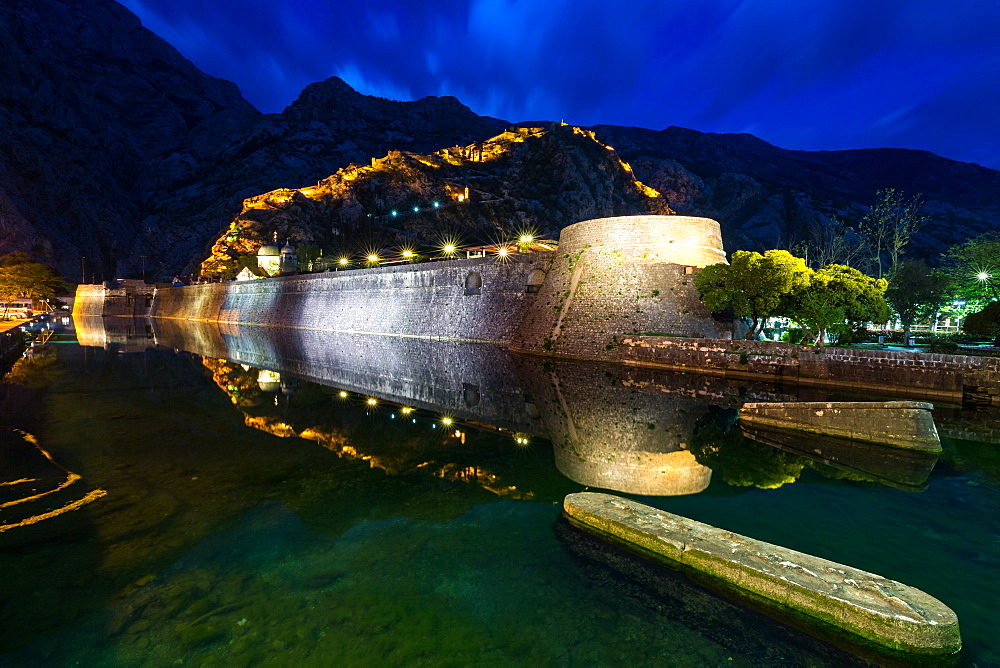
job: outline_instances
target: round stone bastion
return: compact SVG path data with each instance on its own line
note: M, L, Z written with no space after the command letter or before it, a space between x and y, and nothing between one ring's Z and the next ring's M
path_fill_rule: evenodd
M586 220L565 227L560 233L559 248L561 253L574 253L584 249L613 254L623 263L650 264L667 263L700 268L714 264L727 263L719 222L708 218L670 215L632 215Z
M726 262L719 223L712 219L686 216L636 215L587 220L562 228L558 249L535 300L528 308L510 347L516 350L588 358L610 356L627 338L641 335L704 338L733 338L733 322L716 321L697 295L694 277L703 267Z

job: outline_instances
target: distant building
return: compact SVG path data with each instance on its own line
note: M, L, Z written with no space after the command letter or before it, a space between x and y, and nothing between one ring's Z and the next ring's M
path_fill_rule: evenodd
M238 281L254 280L268 277L264 272L259 268L248 267L243 268L236 277L237 282Z
M297 269L297 256L294 249L288 242L282 247L278 245L276 232L273 242L262 246L257 252L258 268L265 276L270 277L295 273Z

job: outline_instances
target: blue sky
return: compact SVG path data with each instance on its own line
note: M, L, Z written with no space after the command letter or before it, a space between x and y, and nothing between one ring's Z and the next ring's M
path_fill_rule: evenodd
M263 112L278 112L292 102L305 85L337 74L362 93L412 100L427 95L454 95L478 113L508 120L562 120L579 126L603 123L660 129L673 125L709 132L748 132L784 148L814 150L891 146L929 150L949 158L1000 168L1000 0L663 0L656 2L625 0L373 0L352 2L303 0L119 0L152 29L207 73L236 82L247 99Z

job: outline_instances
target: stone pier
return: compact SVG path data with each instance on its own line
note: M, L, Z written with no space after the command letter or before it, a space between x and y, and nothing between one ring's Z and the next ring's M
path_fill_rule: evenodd
M940 656L954 654L962 648L957 616L950 608L928 594L898 582L868 572L733 533L625 499L601 493L585 492L568 495L564 501L564 514L575 526L660 562L700 576L699 583L717 583L720 589L737 592L759 603L811 619L822 626L838 629L880 646L909 654Z

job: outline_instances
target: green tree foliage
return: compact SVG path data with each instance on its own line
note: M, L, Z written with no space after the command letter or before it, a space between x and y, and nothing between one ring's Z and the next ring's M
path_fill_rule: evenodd
M51 268L35 261L25 253L12 253L0 259L0 302L4 303L3 317L5 317L11 300L22 298L45 301L53 298L63 286L63 281L57 272Z
M814 345L821 345L826 333L848 331L848 322L867 322L884 323L890 318L890 310L884 299L887 283L886 279L874 279L853 268L842 265L828 265L817 270L804 282L791 291L784 299L780 312L808 331Z
M868 253L868 269L879 278L896 266L911 238L927 222L928 217L921 213L923 202L920 194L909 197L903 193L892 188L877 190L876 200L867 214L862 218L855 231L864 240Z
M909 341L911 328L916 320L934 316L942 305L949 299L951 280L948 274L942 271L929 268L922 260L908 260L900 263L894 267L888 278L888 286L885 293L885 299L898 315L903 326L904 334L904 341Z
M731 307L737 317L751 319L751 325L745 339L752 340L758 337L768 317L776 313L786 295L807 283L810 271L802 259L782 250L769 250L763 254L747 251L738 251L733 254L731 265L719 264L708 266L696 275L695 283L699 295L708 308L717 313Z
M945 265L953 283L953 297L965 301L972 307L982 307L1000 296L1000 232L988 232L951 248L944 256Z
M1000 301L993 301L980 311L969 315L966 319L963 325L964 331L972 336L990 338L1000 341Z

